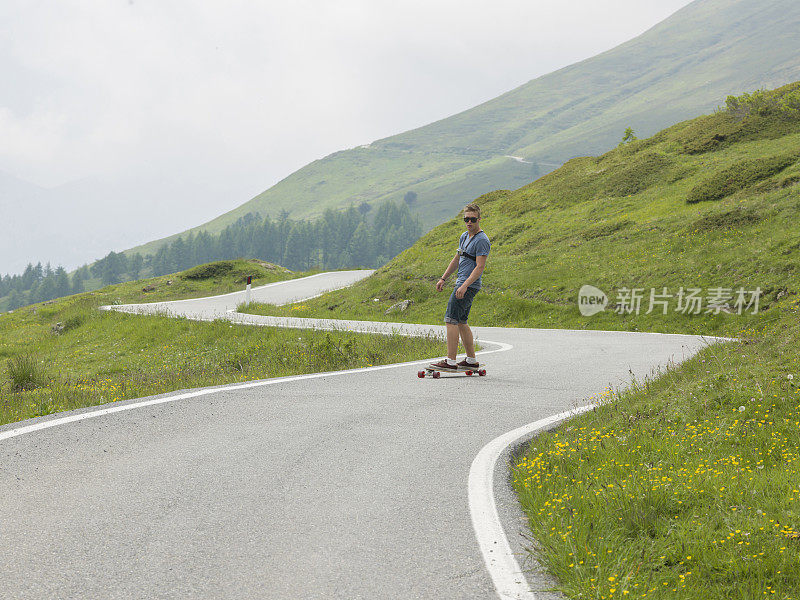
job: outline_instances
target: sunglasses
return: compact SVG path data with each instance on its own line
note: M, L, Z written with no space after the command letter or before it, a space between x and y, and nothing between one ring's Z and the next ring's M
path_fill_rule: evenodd
M475 223L478 221L478 217L464 217L464 222L467 223Z

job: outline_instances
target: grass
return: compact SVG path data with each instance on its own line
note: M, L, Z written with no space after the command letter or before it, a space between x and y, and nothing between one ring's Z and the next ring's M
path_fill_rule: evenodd
M283 280L304 276L315 272L294 273L286 268L256 259L235 259L201 265L183 272L123 283L104 286L100 279L95 278L84 281L84 290L104 299L104 304L153 302L201 297L210 295L228 293L244 289L247 275L252 276L253 287ZM9 297L0 297L0 311L4 311ZM211 271L202 271L212 265Z
M433 357L442 353L443 341L432 338L407 339L396 336L355 334L347 332L332 333L234 325L222 320L207 323L157 316L144 316L97 310L101 304L193 297L242 289L242 271L253 272L253 265L244 261L226 261L166 277L111 286L101 290L26 307L0 316L0 425L52 413L177 390L306 373L355 368ZM298 276L284 270L265 267L259 283ZM142 288L155 286L155 291L143 292Z
M751 128L747 120L736 123L726 112L678 124L648 139L636 141L598 157L577 158L553 173L515 191L498 190L476 200L485 213L482 225L493 243L483 278L484 287L475 299L470 319L473 325L601 329L730 335L759 322L780 296L800 292L796 254L800 241L796 224L800 215L800 161L781 162L782 168L714 201L689 202L691 189L745 161L749 164L772 157L792 155L800 145L800 123L777 120L772 127ZM253 306L254 313L313 317L338 316L352 319L441 323L446 299L433 288L452 256L463 223L454 218L423 236L416 244L357 285L291 307ZM667 315L647 313L650 289L661 292L665 288L676 297L680 289L699 288L707 298L715 288L754 291L760 287L759 314L732 314L725 312L678 313L674 297ZM608 294L611 308L589 319L577 311L578 290L585 284L594 285ZM707 135L722 129L737 141L702 153L686 149L687 138ZM612 310L624 288L642 288L646 299L639 314ZM406 298L414 302L406 312L383 315L387 307Z
M492 249L470 317L472 325L644 331L730 336L740 341L708 348L689 361L623 390L608 390L599 407L532 441L513 462L515 485L530 528L535 552L569 598L750 599L760 597L796 598L800 597L800 498L798 490L798 427L800 423L800 273L798 269L800 202L799 120L759 117L740 119L723 112L678 124L649 138L629 143L599 157L582 157L516 191L500 190L478 198ZM289 307L254 306L251 312L317 317L336 315L356 319L441 323L446 299L433 288L449 261L463 224L456 218L436 228L372 276L351 287ZM662 292L673 294L697 288L705 304L698 313L677 311L677 297L668 298L668 311L648 311L649 291ZM733 297L718 311L707 303L715 289L761 291L758 310L737 311ZM576 303L583 284L595 285L609 296L609 308L593 316L582 316ZM622 301L625 288L644 291L641 311L625 311ZM406 312L383 315L388 306L406 298L414 301Z
M247 277L252 276L252 286L255 287L284 280L307 276L315 272L293 272L283 267L255 259L234 259L214 262L196 266L183 272L155 277L149 279L106 286L89 293L102 300L101 304L143 303L195 298L241 291L245 288Z
M558 587L570 598L666 598L749 599L761 597L796 598L800 594L800 451L797 444L800 421L800 355L797 298L772 309L781 317L762 328L743 332L741 341L708 348L679 368L669 367L658 379L635 382L628 391L609 393L598 408L535 440L517 460L513 468L514 485L526 513L539 555L562 584Z
M46 380L42 369L37 360L33 357L29 355L21 354L8 359L8 364L7 369L10 382L10 390L13 392L22 392L26 390L32 390L45 384Z

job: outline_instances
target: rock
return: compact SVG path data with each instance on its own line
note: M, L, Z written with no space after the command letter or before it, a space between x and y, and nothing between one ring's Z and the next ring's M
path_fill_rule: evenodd
M403 312L408 309L408 308L413 302L410 300L405 300L395 304L390 307L386 310L384 314L387 315L394 312Z
M172 285L173 284L173 280L169 280L165 283L168 285Z
M142 288L142 291L146 293L151 292L156 290L156 286L152 284L150 284Z
M56 335L60 335L64 330L64 324L61 322L57 322L56 324L51 327L51 331Z

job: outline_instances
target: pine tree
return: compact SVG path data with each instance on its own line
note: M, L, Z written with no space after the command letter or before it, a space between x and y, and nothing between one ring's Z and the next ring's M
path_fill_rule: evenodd
M71 293L74 294L85 292L84 281L90 277L88 265L85 265L73 272L71 284Z
M372 234L366 222L362 221L358 225L351 238L348 246L348 250L352 257L355 266L367 267L372 265L374 261L374 255Z
M36 298L31 297L30 299L31 303L41 301L47 301L55 298L56 288L55 277L51 269L49 275L43 279L41 284L38 288Z
M55 288L54 297L56 298L66 296L71 293L71 288L68 273L61 265L55 270L54 277Z
M282 264L288 268L293 269L301 269L308 264L308 258L309 254L308 249L305 244L305 237L302 225L301 223L294 223L286 242L283 257Z
M142 269L144 264L144 259L142 255L137 252L131 256L128 260L128 270L132 280L138 280Z
M20 307L24 305L24 297L22 293L16 289L11 289L7 303L8 310L13 310Z

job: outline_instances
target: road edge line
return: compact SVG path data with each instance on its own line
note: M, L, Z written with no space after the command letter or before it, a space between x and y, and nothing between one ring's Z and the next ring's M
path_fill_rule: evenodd
M497 461L504 451L517 440L555 424L593 409L597 405L591 404L544 418L501 435L484 446L472 462L468 480L468 502L473 528L486 566L492 579L498 597L504 600L536 600L537 596L530 587L524 573L514 555L498 514L494 491L494 473Z
M4 430L0 429L0 442L29 433L46 429L57 426L115 413L218 393L292 382L301 380L369 372L386 369L430 363L431 358L420 360L337 371L301 374L249 382L229 384L204 388L191 392L168 392L169 395L151 399L87 411L67 416L50 419L33 424ZM498 345L496 349L479 351L475 354L488 354L513 349L512 345L506 343L483 340L484 343Z

